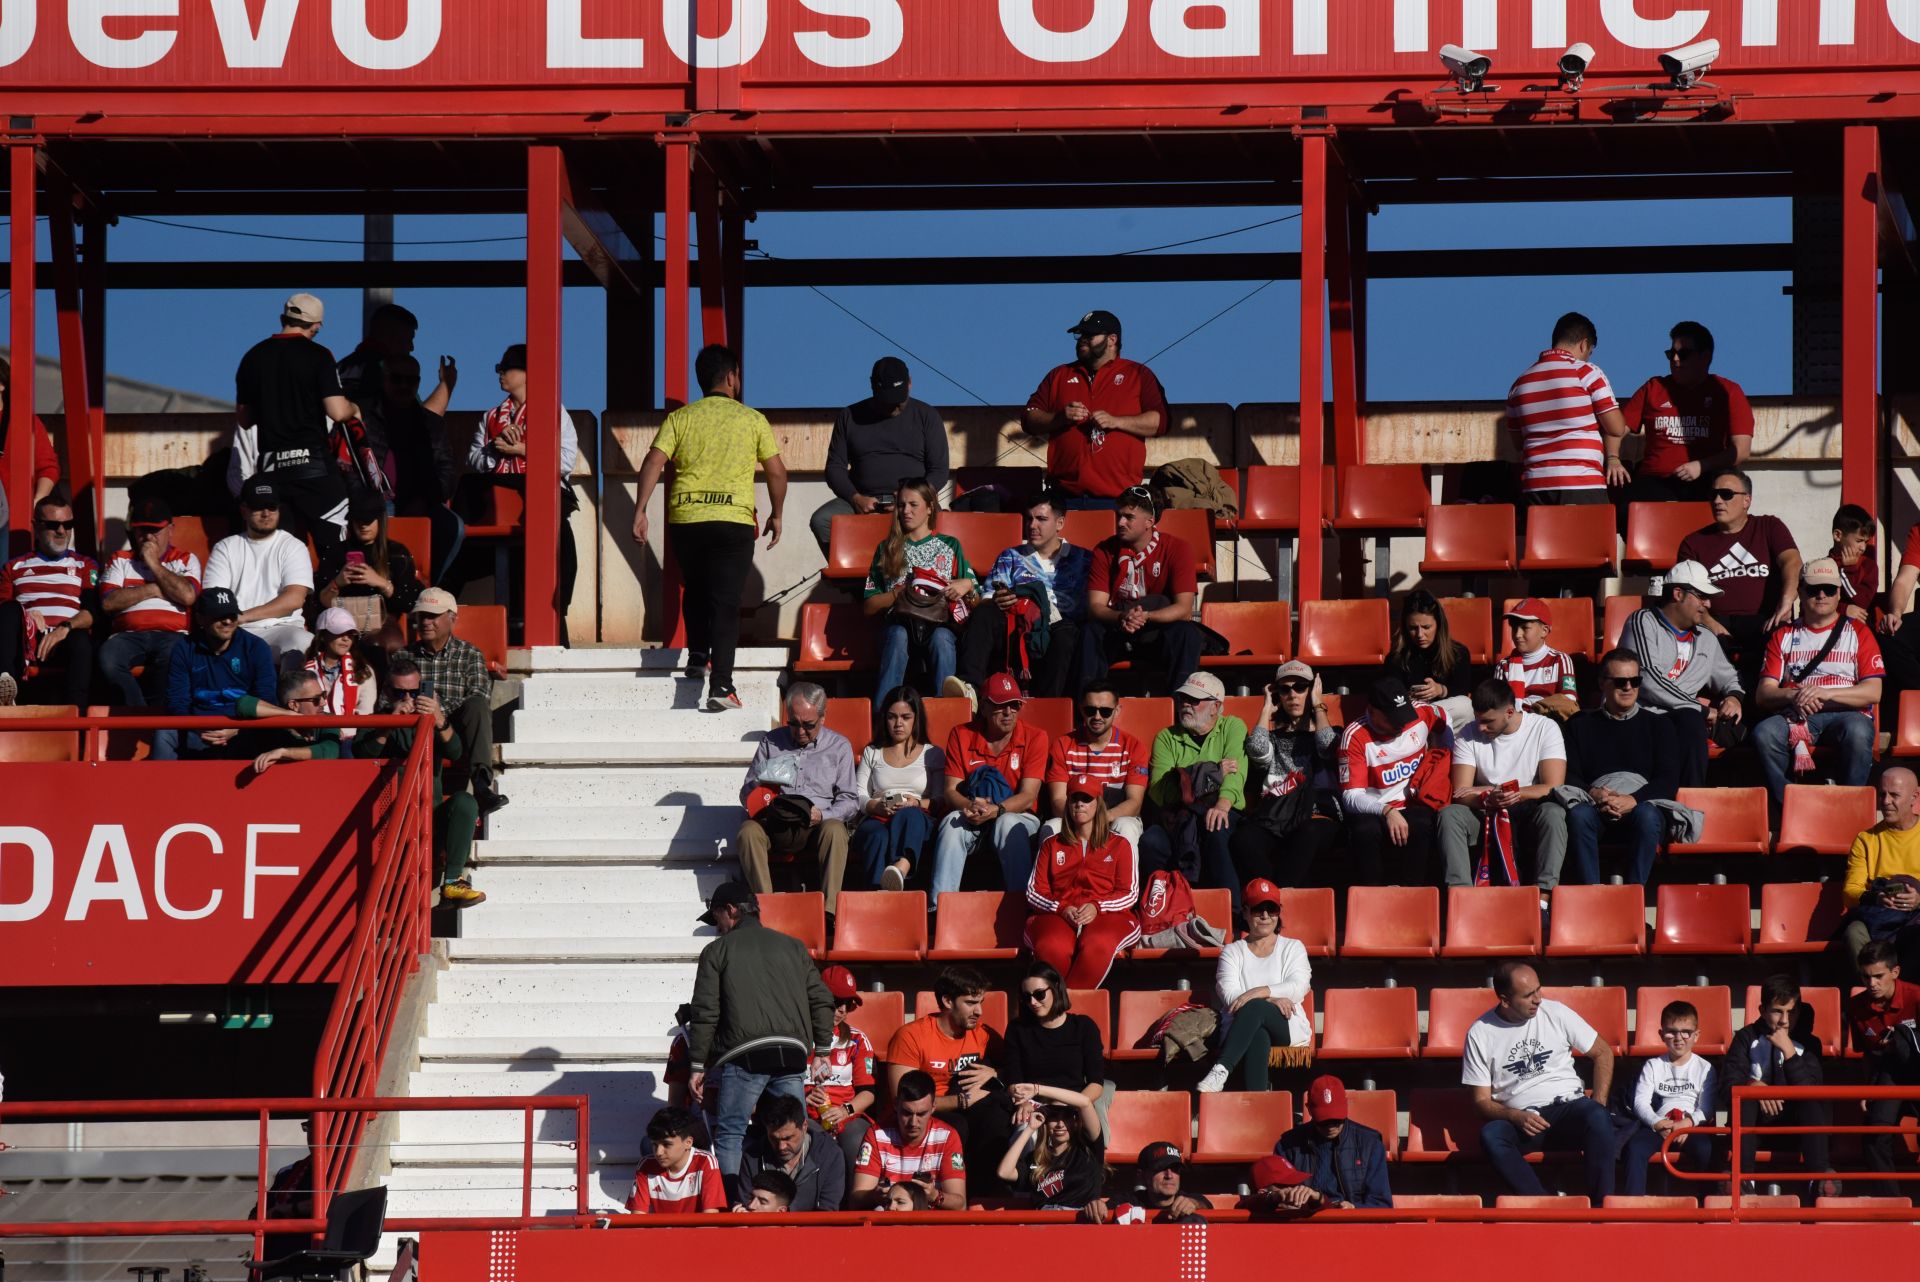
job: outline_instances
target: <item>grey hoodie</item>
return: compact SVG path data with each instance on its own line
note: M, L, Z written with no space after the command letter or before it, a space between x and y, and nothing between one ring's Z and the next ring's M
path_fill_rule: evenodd
M1621 646L1639 656L1642 664L1641 702L1663 710L1698 709L1698 696L1704 694L1715 700L1744 693L1737 672L1725 654L1716 635L1704 628L1695 629L1692 660L1676 675L1671 675L1679 658L1679 643L1663 615L1652 607L1643 607L1629 618L1621 633Z

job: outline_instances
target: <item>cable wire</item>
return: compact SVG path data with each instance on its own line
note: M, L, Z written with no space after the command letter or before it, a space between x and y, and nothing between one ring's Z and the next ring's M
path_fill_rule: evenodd
M365 238L344 238L305 236L203 226L147 216L123 215L126 219L175 229L255 239L301 243L364 246ZM392 246L450 246L517 242L526 240L525 233L514 235L453 239L397 240L384 242Z

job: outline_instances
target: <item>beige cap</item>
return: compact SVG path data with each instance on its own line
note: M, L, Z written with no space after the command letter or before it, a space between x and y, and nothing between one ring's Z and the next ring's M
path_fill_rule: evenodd
M1832 557L1821 557L1807 562L1803 568L1800 581L1802 586L1819 585L1838 587L1842 585L1842 574L1838 564Z
M1716 596L1723 592L1712 581L1708 570L1702 563L1692 560L1676 562L1665 577L1666 587L1682 587L1704 596Z
M1195 672L1173 693L1199 700L1223 701L1225 697L1224 685L1219 678L1209 673Z
M457 602L454 596L443 588L433 587L425 590L420 594L413 609L414 613L437 615L457 612Z
M321 299L309 293L301 292L288 297L282 309L282 316L306 324L320 324L324 318L324 304Z
M1275 683L1288 679L1299 679L1311 683L1315 678L1315 672L1311 666L1302 661L1295 659L1281 664L1276 670L1274 679Z

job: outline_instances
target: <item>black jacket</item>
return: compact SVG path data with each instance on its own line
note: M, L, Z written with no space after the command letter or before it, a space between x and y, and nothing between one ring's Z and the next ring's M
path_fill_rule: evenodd
M1824 1085L1824 1069L1819 1038L1811 1031L1812 1009L1803 1002L1796 1013L1789 1033L1801 1052L1782 1062L1776 1049L1770 1057L1765 1079L1767 1085L1813 1086ZM1724 1057L1716 1068L1715 1103L1718 1109L1730 1109L1732 1087L1752 1083L1752 1047L1756 1041L1766 1042L1769 1034L1762 1019L1735 1032Z
M1645 777L1649 783L1635 795L1636 801L1674 800L1679 782L1681 756L1674 728L1667 714L1642 707L1634 716L1621 721L1598 709L1580 712L1566 724L1567 783L1589 790L1596 780L1610 773L1626 771Z

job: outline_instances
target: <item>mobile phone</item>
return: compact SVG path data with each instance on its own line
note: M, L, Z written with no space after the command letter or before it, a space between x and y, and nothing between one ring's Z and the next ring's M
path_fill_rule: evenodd
M431 680L423 680L419 689L419 695L430 698L436 697L435 686Z
M366 564L366 557L364 553L356 550L348 551L345 555L345 564L350 566L355 565L362 565Z

